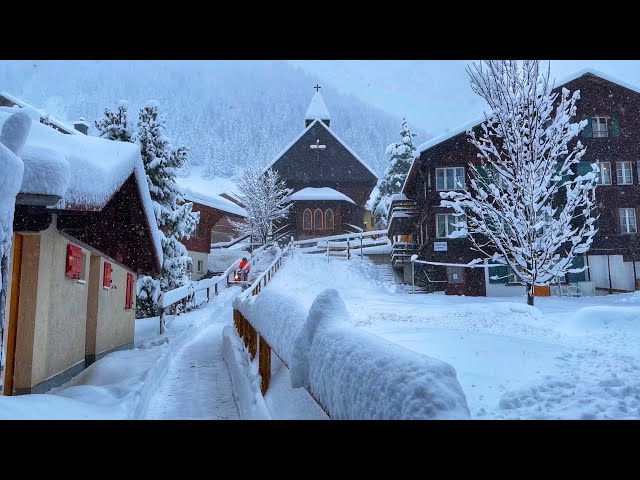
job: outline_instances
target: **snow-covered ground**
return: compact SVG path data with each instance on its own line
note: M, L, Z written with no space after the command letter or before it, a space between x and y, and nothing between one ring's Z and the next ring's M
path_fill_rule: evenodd
M415 351L446 362L454 366L468 402L472 417L479 419L504 418L640 418L640 293L578 298L537 298L535 307L526 306L526 297L494 298L447 296L443 294L409 295L402 289L381 280L380 270L369 261L318 258L310 255L297 254L293 259L289 259L267 288L282 290L309 308L317 295L327 288L336 288L346 304L352 322L367 331Z

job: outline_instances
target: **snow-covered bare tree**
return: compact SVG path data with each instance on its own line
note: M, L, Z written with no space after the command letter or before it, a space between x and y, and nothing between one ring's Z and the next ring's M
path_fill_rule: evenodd
M5 367L4 347L3 343L5 326L6 297L8 282L9 257L12 245L14 212L16 197L20 189L23 177L24 165L22 161L18 156L27 138L31 124L31 120L28 115L22 112L17 112L6 119L0 134L0 189L0 371ZM0 392L3 388L3 379L0 375Z
M377 228L387 228L387 217L392 195L396 194L401 192L403 184L411 166L416 148L413 143L413 138L418 134L411 132L407 122L404 118L400 132L401 140L400 142L390 144L386 149L386 154L391 156L390 160L390 164L386 170L384 175L379 184L379 192L373 204L374 221Z
M247 222L230 222L241 235L250 235L264 244L268 242L273 231L274 223L279 220L287 218L292 204L287 200L292 190L286 187L284 182L275 170L269 169L264 173L258 164L253 164L245 169L236 179L238 193L237 197L243 204L248 214Z
M199 213L192 211L192 203L184 201L184 193L175 180L178 171L186 160L187 152L186 147L172 148L165 134L165 120L159 113L159 104L151 100L141 109L134 139L140 146L156 220L162 236L163 259L161 276L158 280L143 276L138 279L138 316L150 316L157 315L156 303L161 292L172 290L185 284L187 280L185 272L191 261L186 249L180 240L192 234L199 219Z
M486 100L491 110L477 132L469 131L469 141L479 149L480 166L470 164L470 187L465 191L442 192L441 205L453 208L459 220L456 224L457 230L451 237L469 234L474 249L493 262L508 266L527 287L528 305L534 304L534 285L548 285L555 279L568 273L579 273L587 267L572 268L573 257L587 252L596 232L594 210L597 165L593 163L591 171L582 175L577 175L577 168L586 148L575 138L587 122L572 122L580 95L578 90L572 94L565 88L555 93L548 66L545 70L539 60L522 61L487 61L468 68L472 90Z
M110 108L105 108L104 113L104 118L100 120L95 121L95 125L100 133L100 137L116 141L131 142L134 133L132 124L128 120L128 104L125 100L121 100L118 104L117 108L114 112Z

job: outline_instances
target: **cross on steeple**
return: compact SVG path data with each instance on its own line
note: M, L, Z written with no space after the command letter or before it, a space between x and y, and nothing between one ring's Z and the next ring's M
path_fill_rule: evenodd
M315 88L318 93L320 88L321 90L321 86L319 86L319 84L315 84L317 85L312 88Z
M316 150L316 157L318 161L319 159L319 151L325 149L326 147L326 145L322 145L319 143L319 139L317 139L315 144L310 145L310 148Z

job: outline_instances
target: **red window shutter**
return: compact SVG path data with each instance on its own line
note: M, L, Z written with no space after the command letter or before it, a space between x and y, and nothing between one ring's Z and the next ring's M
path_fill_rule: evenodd
M108 288L110 288L112 284L112 267L110 263L108 262L104 262L103 283L103 287Z
M133 289L134 287L133 274L132 274L128 272L127 275L126 294L125 305L125 309L132 309L133 307Z
M67 249L67 255L66 268L65 275L70 278L79 279L81 274L82 266L82 249L79 247L72 244L68 244Z

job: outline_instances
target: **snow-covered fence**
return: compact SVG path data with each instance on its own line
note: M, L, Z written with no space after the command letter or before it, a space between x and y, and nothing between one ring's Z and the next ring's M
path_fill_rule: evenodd
M162 311L160 317L160 333L163 334L166 326L166 316L172 308L175 315L177 304L182 302L186 306L187 301L192 300L195 307L195 293L206 290L207 296L206 304L211 300L211 290L213 289L214 295L218 295L221 283L229 287L229 277L234 274L235 270L239 267L240 259L238 259L220 275L211 278L189 283L176 289L162 293L158 303Z
M278 251L273 261L254 281L248 289L238 296L234 302L233 319L238 334L242 339L249 352L251 360L257 355L259 356L259 372L261 376L261 387L263 396L267 391L270 379L271 363L271 348L263 336L259 336L255 328L244 316L240 310L242 304L250 302L250 297L258 295L280 268L282 264L284 256L291 250L292 244L288 244L283 250L277 247Z
M357 328L350 323L347 310L337 291L330 288L321 293L308 311L293 298L276 291L269 291L244 301L237 301L234 306L255 330L255 335L267 344L290 369L292 386L305 388L332 419L466 419L470 417L465 395L457 379L455 369L449 364L409 350Z

